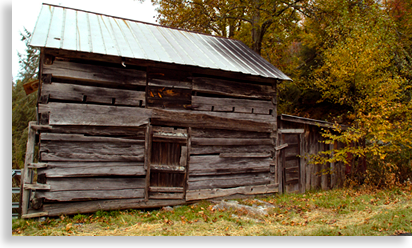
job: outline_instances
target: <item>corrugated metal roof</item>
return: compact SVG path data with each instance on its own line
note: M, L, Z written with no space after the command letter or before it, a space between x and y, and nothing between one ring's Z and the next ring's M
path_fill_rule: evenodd
M147 60L221 70L284 80L291 80L291 79L240 41L226 38L208 35L126 19L59 6L43 4L32 37L30 45L34 47L44 47L108 55L119 56L127 58Z

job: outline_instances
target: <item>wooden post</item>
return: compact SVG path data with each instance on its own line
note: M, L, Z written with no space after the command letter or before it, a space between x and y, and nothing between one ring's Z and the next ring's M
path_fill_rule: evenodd
M149 197L150 179L150 161L151 157L152 139L152 127L149 123L147 126L145 138L145 150L144 167L146 170L145 190L145 201L148 201Z
M283 191L283 160L281 156L280 157L282 150L277 150L276 152L278 172L277 173L278 177L279 191L278 189L279 194L285 193ZM276 143L277 143L277 147L280 146L282 139L281 134L279 134Z
M32 183L32 169L29 168L29 166L34 160L35 141L36 131L31 126L36 124L36 122L30 122L28 128L28 139L26 147L25 162L21 180L21 193L22 195L20 204L21 214L22 217L28 213L28 211L30 200L30 189L28 189L24 188L25 184L29 184Z
M192 128L190 127L188 128L187 137L187 145L186 150L187 148L186 157L186 162L184 179L183 190L183 199L186 199L186 194L188 183L187 184L189 177L190 156L191 144L191 132Z
M299 139L300 165L300 174L299 178L300 190L301 193L305 193L306 189L306 167L304 157L304 143L306 142L304 139L304 133L303 133L299 135Z

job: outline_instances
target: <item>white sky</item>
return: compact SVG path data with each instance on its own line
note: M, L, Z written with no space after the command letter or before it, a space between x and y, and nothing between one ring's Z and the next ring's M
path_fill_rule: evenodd
M21 37L19 32L23 32L24 27L31 32L33 31L43 2L46 3L85 10L115 16L147 22L155 23L155 19L156 11L150 0L145 0L143 4L136 0L13 0L12 3L12 75L14 80L16 80L19 68L17 52L24 53L26 48L24 42L20 41Z

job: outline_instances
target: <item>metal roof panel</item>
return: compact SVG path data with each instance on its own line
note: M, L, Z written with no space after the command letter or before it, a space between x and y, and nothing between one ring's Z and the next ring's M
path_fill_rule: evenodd
M43 4L32 37L30 45L36 47L54 48L116 56L128 58L149 60L166 63L195 66L204 68L235 72L269 78L287 80L292 80L241 42L236 40L193 32L111 16L70 8L55 5Z

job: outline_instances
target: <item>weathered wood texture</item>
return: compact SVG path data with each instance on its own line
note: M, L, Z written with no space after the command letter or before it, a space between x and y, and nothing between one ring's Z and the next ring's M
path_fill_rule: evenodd
M167 110L157 109L153 109L153 112L151 120L153 124L160 125L172 126L185 127L194 127L201 126L205 128L209 128L235 130L244 131L267 132L271 132L273 129L273 123L260 121L256 120L255 121L232 118L229 115L224 117L216 116L211 112L203 113L188 111Z
M293 117L288 118L283 120L278 120L281 122L282 126L280 133L284 133L284 135L291 135L292 133L299 134L300 132L301 141L299 145L302 156L300 160L301 165L300 170L301 190L318 189L326 190L335 187L339 187L343 185L343 181L345 177L344 173L342 173L344 167L342 163L336 163L320 165L309 163L310 155L314 155L321 151L323 151L335 148L334 145L326 145L320 142L323 140L321 127L317 126L314 120L311 122L302 122L299 118L295 123ZM297 146L295 146L295 150L287 149L289 156L297 152ZM339 144L336 145L337 148Z
M50 65L43 64L43 74L52 74L54 78L59 78L75 80L82 81L121 85L144 86L146 85L146 72L144 71L134 69L122 68L119 63L119 67L113 67L96 65L83 63L79 63L63 61L54 61L54 63Z
M202 77L193 77L193 91L212 94L217 94L235 97L244 98L261 99L268 100L272 100L272 96L275 94L275 90L271 86L245 83L242 83L235 81L218 79Z
M80 125L103 126L134 127L138 127L149 123L149 119L152 115L152 110L143 108L124 107L116 106L110 106L87 104L57 103L52 102L48 104L39 104L38 112L41 114L49 114L48 125Z
M69 202L50 204L44 204L43 209L47 212L49 216L58 216L62 214L68 215L82 213L89 213L94 212L100 210L116 210L138 208L156 208L166 206L183 204L186 202L183 200L150 200L145 203L144 198L138 198L136 199L127 199L105 200L101 200L78 202Z
M276 128L276 87L271 86L275 81L246 76L229 79L233 73L211 73L227 80L204 76L212 70L195 70L191 67L182 68L170 64L160 69L155 62L126 60L126 68L121 65L121 59L110 56L101 57L92 53L89 58L101 61L88 63L86 54L49 49L47 51L58 57L42 64L42 76L39 107L40 157L42 163L47 164L44 168L38 168L39 177L50 190L39 190L37 196L46 199L42 209L50 216L91 212L99 210L158 207L185 203L185 194L190 192L188 199L203 199L238 194L242 195L272 193L278 191L269 167L273 164L274 141L272 133ZM68 58L75 58L77 62L70 62ZM141 66L147 66L146 73Z
M244 113L253 114L251 113L257 114L268 115L272 114L275 107L271 101L251 100L246 99L224 98L207 97L197 96L192 96L192 105L195 110L204 111L229 112Z
M192 190L188 190L186 194L186 200L188 201L205 199L209 199L219 197L223 197L238 194L248 195L261 194L273 193L278 192L278 184L269 184L267 185L259 185L247 186L231 188L220 188L210 189Z
M50 100L71 101L77 102L94 103L113 105L141 106L145 106L145 93L146 92L142 91L119 89L91 86L90 86L54 82L50 84L44 84L42 88L42 97L46 97Z
M25 186L23 185L32 183L33 178L32 177L32 169L27 168L29 165L34 162L34 155L36 135L35 129L34 131L30 126L35 124L35 122L30 122L28 126L28 138L26 146L25 161L24 167L21 180L21 199L20 204L21 214L24 215L28 213L29 206L30 200L30 190L23 187Z
M40 148L40 157L42 161L91 161L89 162L98 161L143 161L144 157L144 144L140 143L129 143L107 142L62 142L42 142Z
M265 184L273 183L274 181L270 176L270 165L272 162L272 153L274 150L274 142L269 132L250 132L231 130L221 130L193 128L191 134L191 150L188 185L188 191L201 189L226 188L234 188L248 185ZM204 199L221 195L243 194L239 190L225 190L217 195L214 193ZM189 199L193 196L188 195Z

